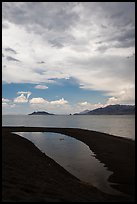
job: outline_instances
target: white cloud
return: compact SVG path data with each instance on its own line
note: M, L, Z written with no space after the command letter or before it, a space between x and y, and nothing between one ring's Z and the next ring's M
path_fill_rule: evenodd
M16 103L27 103L28 101L29 95L30 97L31 93L30 91L19 91L16 93L21 95L19 96L14 99L15 104ZM26 95L26 96L25 97L25 95Z
M108 105L111 104L109 105L118 104L127 104L132 105L130 104L135 104L135 90L134 85L130 85L125 88L121 89L121 91L117 93L116 92L116 96L110 97L107 102L106 104Z
M119 100L115 97L110 97L107 102L107 105L112 105L120 103L119 102Z
M25 91L18 91L17 94L31 94L31 92Z
M3 111L8 113L8 111L11 112L8 110L11 110L11 108L15 108L16 107L16 103L15 105L11 99L8 99L2 98L2 113Z
M68 103L68 101L64 100L64 98L57 100L53 101L49 101L43 98L37 97L39 98L33 98L29 100L29 103L32 104L43 104L47 103L45 104L59 105L63 105Z
M80 103L76 104L76 109L80 112L86 110L92 110L97 108L104 107L104 104L98 103L90 103L86 101L82 102L78 102Z
M11 101L8 99L2 98L2 103L7 103Z
M48 89L48 86L42 85L37 85L33 88L40 89Z
M28 101L29 100L25 97L23 93L21 95L14 99L14 102L17 103L27 103Z
M79 104L80 106L84 106L84 107L88 105L90 105L90 103L89 103L85 101L86 102L80 102Z
M46 100L42 98L38 97L39 98L33 98L29 100L29 103L32 104L40 104L47 103L47 100Z
M52 104L55 105L61 105L68 104L68 101L64 100L64 98L61 99L49 102Z
M24 94L22 95L26 94L27 96L27 100L31 94L31 92L29 91L26 92L22 91L18 91L17 94Z

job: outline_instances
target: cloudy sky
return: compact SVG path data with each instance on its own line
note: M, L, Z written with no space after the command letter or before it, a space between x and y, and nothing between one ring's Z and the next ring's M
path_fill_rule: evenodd
M59 114L64 114L73 113L89 109L93 109L111 104L135 104L135 6L134 2L40 2L2 2L2 96L3 114L26 114L33 111L41 110Z

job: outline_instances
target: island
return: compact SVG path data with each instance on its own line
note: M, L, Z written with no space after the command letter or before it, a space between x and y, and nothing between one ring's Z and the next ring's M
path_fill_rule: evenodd
M43 111L39 111L35 112L35 110L33 113L27 114L30 115L54 115L54 114Z

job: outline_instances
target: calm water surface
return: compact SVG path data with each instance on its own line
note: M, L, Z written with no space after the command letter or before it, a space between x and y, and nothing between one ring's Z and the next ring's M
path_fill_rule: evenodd
M16 132L16 135L17 134L28 139L34 143L40 150L53 159L62 166L68 171L75 176L81 180L87 183L91 184L99 189L104 192L111 194L119 194L119 192L109 186L113 183L109 183L108 180L109 177L113 172L107 170L107 166L106 168L105 165L95 158L95 155L86 144L76 139L62 134L45 132L46 133L36 132Z
M103 132L118 136L125 137L135 140L135 116L133 115L84 115L80 116L76 115L47 115L43 116L33 115L3 115L2 118L2 125L5 126L19 126L40 127L52 127L73 128L78 128L92 130Z

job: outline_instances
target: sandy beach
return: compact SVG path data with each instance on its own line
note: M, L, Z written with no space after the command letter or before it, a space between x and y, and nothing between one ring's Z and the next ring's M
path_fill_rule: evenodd
M131 140L93 131L71 128L55 128L21 127L3 127L2 130L2 202L18 202L83 202L129 202L134 201L135 187L135 142ZM114 172L113 173L108 180L119 185L112 186L124 194L115 196L106 194L93 187L82 182L68 172L62 167L35 147L35 145L26 139L12 133L13 132L58 132L75 138L87 144L96 155L96 158L106 165L110 171Z

